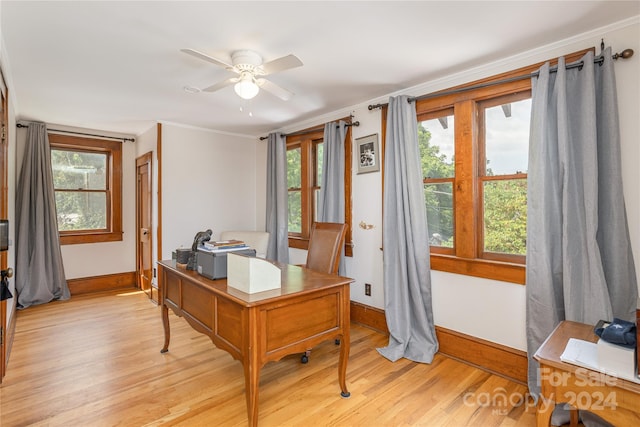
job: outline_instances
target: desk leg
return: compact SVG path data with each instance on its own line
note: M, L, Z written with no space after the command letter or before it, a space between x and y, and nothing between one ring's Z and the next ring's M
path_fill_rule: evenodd
M340 355L339 359L338 374L339 383L341 390L341 396L345 398L350 397L350 393L347 388L346 381L346 376L347 364L349 356L350 346L350 340L348 336L342 338L341 343Z
M258 423L258 392L260 368L255 357L251 357L249 361L245 359L244 366L246 395L249 425L250 426L255 427Z
M163 321L164 333L165 339L163 348L161 349L161 353L165 353L168 352L169 343L170 339L170 328L168 312L168 307L163 303L161 307L162 323Z
M341 344L338 371L338 377L341 390L341 395L344 399L350 397L350 393L347 388L346 381L346 372L350 349L350 306L349 285L347 285L343 288L341 305L342 311L341 321L342 325L343 333L340 341L336 340L336 344L340 342L340 346Z

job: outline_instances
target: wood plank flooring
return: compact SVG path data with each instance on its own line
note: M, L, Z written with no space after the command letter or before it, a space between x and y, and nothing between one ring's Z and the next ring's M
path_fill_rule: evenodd
M163 333L159 307L153 305L143 293L133 290L80 296L65 302L55 302L18 312L16 333L6 376L0 388L0 426L33 426L247 426L247 416L242 365L216 348L207 337L196 332L183 320L171 314L171 351L162 355ZM526 387L438 354L430 365L401 360L392 364L377 353L376 348L387 344L385 336L367 328L352 324L350 357L347 378L351 398L341 399L337 378L338 346L328 342L314 348L308 365L301 364L297 355L264 366L260 377L259 426L535 426L535 411L525 399Z

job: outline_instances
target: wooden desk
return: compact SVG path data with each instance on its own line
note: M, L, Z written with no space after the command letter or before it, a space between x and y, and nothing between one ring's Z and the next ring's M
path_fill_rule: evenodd
M556 403L569 403L573 408L590 411L616 426L625 426L640 425L640 384L603 374L599 372L561 361L560 358L570 337L597 343L598 337L593 331L593 326L569 321L562 321L533 356L540 364L541 396L537 413L537 427L549 426L549 422Z
M258 389L260 369L268 362L276 361L289 354L302 353L325 340L340 339L341 348L338 367L338 379L342 397L349 397L345 378L350 346L350 284L353 280L348 278L314 272L302 267L276 263L282 272L282 285L280 289L252 294L248 294L228 286L226 279L210 280L192 271L177 267L174 261L160 261L158 265L161 291L162 318L165 334L163 353L168 351L170 336L168 308L186 320L195 330L207 335L217 347L226 351L243 364L249 425L256 426L258 418Z

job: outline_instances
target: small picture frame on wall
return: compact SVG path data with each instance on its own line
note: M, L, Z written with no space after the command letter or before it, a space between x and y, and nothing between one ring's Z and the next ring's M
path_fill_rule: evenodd
M378 142L378 134L373 134L356 139L358 166L357 173L360 174L379 171L380 169L380 160Z

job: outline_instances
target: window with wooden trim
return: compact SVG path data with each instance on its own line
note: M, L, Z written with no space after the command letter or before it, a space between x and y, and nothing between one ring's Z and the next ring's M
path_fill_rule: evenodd
M312 225L317 219L317 202L322 180L322 169L324 141L324 127L303 131L296 135L287 136L287 172L289 247L301 249L308 249L308 243ZM348 227L345 242L345 252L347 256L352 256L351 207L351 127L347 131L345 143L345 221Z
M531 78L514 79L519 76L528 76L543 64L539 63L531 66L443 91L416 101L416 107L431 255L431 269L525 284L527 167L531 95ZM585 50L566 56L568 63L578 60L589 50ZM383 111L383 143L386 117L386 107Z
M49 137L58 226L61 244L71 244L105 242L122 240L122 202L121 198L122 186L122 151L121 142L49 133Z
M478 101L469 110L456 104L451 108L420 114L418 118L419 140L422 159L423 178L430 242L433 252L450 255L464 254L468 257L518 263L523 264L526 250L526 179L530 113L531 109L530 90ZM455 132L456 126L475 129L475 134ZM477 242L477 248L469 247L467 242ZM472 186L466 191L461 191L469 182ZM455 206L463 207L455 211Z

